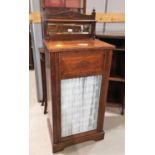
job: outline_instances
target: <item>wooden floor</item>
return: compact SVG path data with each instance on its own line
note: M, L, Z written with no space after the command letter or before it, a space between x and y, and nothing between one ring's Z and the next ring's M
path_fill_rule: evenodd
M113 107L109 108L109 106L106 110L105 125L104 129L105 131L105 139L101 141L96 142L92 141L87 142L72 146L65 149L61 152L55 154L59 155L124 155L125 131L125 121L124 116L121 116L120 113L121 109L118 107ZM52 151L49 134L48 131L46 119L47 119L47 115L43 115L43 107L37 102L36 95L35 76L34 71L30 71L29 74L29 90L30 94L29 103L29 112L30 130L29 128L30 134L29 133L30 139L30 154L28 155L53 155Z

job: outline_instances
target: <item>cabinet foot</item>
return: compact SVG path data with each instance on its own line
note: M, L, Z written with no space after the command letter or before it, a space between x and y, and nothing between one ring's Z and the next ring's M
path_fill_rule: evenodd
M45 101L44 114L47 114L47 102Z
M44 101L40 102L42 103L41 106L44 106Z

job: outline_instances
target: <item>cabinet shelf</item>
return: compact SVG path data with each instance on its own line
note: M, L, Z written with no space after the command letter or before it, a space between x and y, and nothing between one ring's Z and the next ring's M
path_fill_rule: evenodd
M125 48L117 48L113 51L125 51Z
M124 82L125 82L125 79L121 77L109 77L110 82L111 81Z
M107 102L107 106L112 107L120 107L120 103L118 102Z

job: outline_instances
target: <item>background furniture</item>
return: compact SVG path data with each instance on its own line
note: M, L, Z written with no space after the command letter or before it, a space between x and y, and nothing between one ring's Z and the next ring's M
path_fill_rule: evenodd
M44 114L48 113L47 112L47 93L46 88L47 90L46 86L47 88L46 83L46 79L45 64L45 52L44 48L39 48L40 56L41 70L42 80L43 94L42 106L44 106Z
M116 46L116 48L113 53L113 57L112 62L110 75L109 80L109 87L107 100L108 106L114 106L121 105L122 109L120 114L124 114L125 102L125 37L124 33L116 32L105 32L103 33L98 33L96 34L97 38L101 40L112 44Z
M96 33L96 37L101 40L112 44L116 46L116 48L113 53L113 57L112 62L111 71L109 79L109 89L107 99L107 106L121 106L121 114L124 114L125 102L125 35L123 31L124 29L125 16L124 11L124 0L119 0L119 2L117 2L109 0L105 0L105 8L104 13L98 12L96 17L97 23L99 27ZM115 27L115 32L114 30ZM120 31L121 28L121 33Z
M30 31L29 34L29 69L32 70L34 69L34 65L33 56L32 49L31 36Z

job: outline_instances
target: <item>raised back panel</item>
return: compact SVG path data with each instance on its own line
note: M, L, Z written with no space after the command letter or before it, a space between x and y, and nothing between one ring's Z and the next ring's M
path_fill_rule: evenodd
M95 11L93 11L92 15L88 15L80 14L80 13L68 10L66 10L61 12L53 14L45 12L43 19L44 25L44 29L45 39L58 40L63 40L78 39L94 37L95 33L95 23L96 25L95 16Z
M67 19L74 20L95 20L95 14L94 14L95 12L92 13L92 15L88 15L82 14L78 12L75 12L71 10L65 9L64 9L60 12L56 12L52 14L46 14L48 15L44 18L49 21L53 19L64 19L69 20ZM51 10L48 9L49 13Z
M92 15L84 15L86 6L86 0L41 0L41 10L42 30L43 38L49 40L63 40L82 39L87 38L96 36L95 35L95 11L93 11ZM84 30L84 33L83 31L87 26L89 30L88 30L87 34ZM72 23L72 29L71 27L70 23L71 25ZM78 27L79 25L80 23L80 28ZM83 26L81 25L86 24Z

